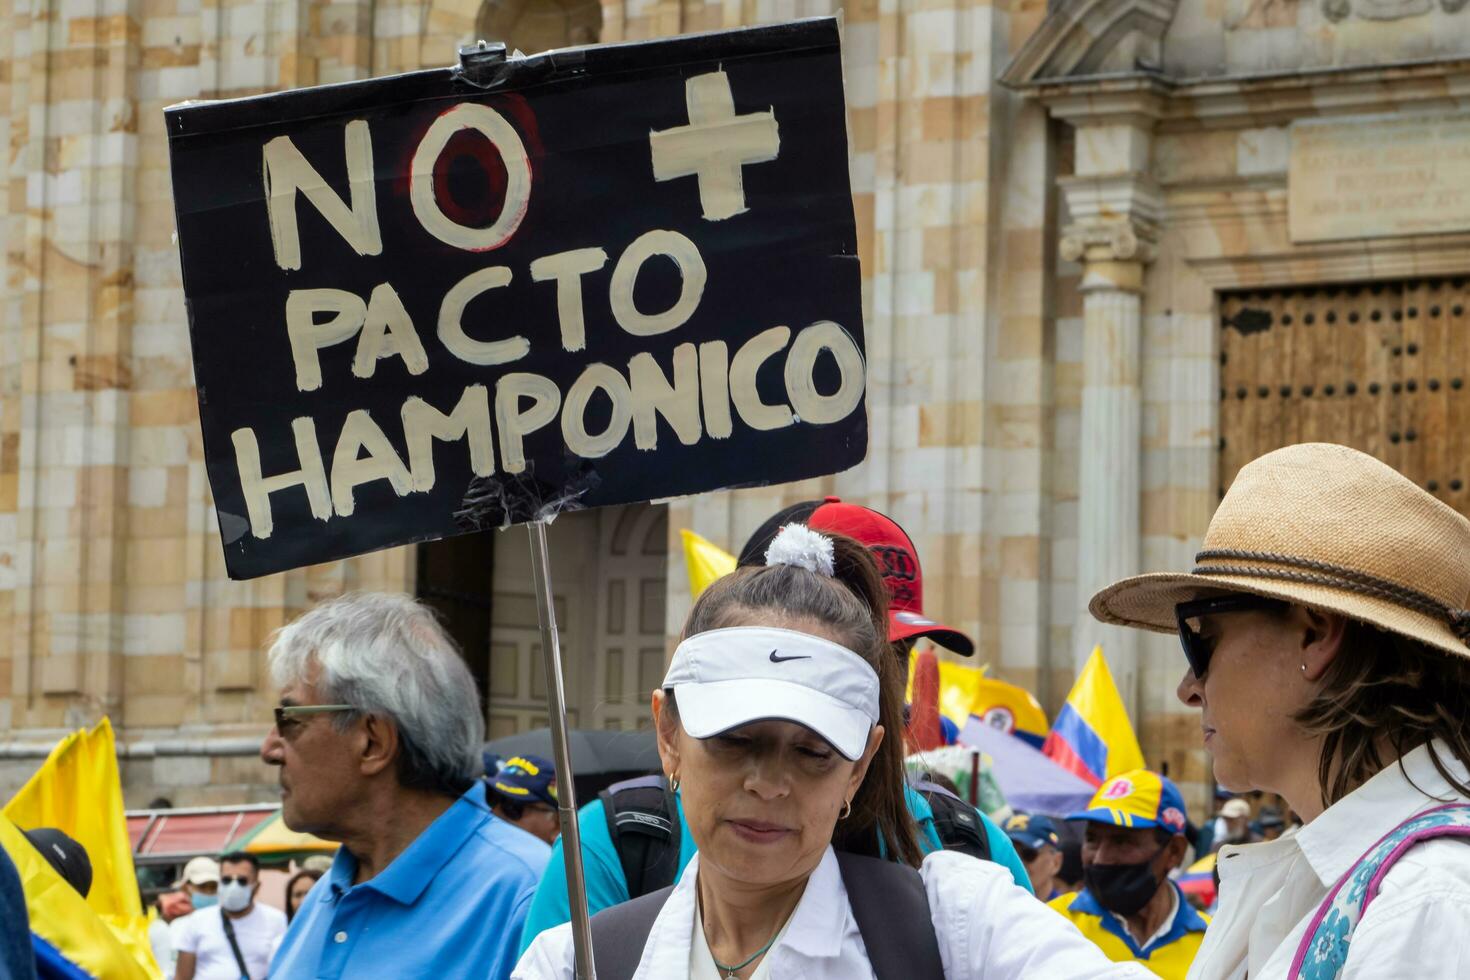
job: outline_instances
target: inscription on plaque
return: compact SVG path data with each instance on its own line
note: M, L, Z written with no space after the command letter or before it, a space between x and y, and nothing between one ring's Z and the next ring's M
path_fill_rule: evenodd
M1470 115L1406 117L1390 116L1344 120L1311 120L1294 123L1291 128L1288 195L1289 229L1293 243L1470 231Z

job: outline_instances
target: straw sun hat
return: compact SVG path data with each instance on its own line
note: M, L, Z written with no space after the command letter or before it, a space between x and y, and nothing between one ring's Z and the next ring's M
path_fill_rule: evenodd
M1148 574L1125 579L1094 595L1089 610L1102 622L1166 632L1176 631L1175 604L1226 592L1253 593L1337 613L1419 641L1454 655L1470 656L1470 521L1384 463L1346 446L1316 443L1291 446L1263 455L1242 468L1211 520L1193 572Z

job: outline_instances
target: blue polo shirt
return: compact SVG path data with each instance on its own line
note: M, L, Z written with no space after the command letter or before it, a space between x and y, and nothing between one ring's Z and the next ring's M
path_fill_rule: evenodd
M579 828L581 835L586 891L590 915L629 900L627 884L618 853L608 830L605 811L601 800L595 800L579 809ZM540 933L568 921L570 916L562 841L558 839L531 908L520 943L522 953ZM1027 872L1008 836L987 817L977 811L987 836L992 860L1010 870L1014 883L1030 892L1032 888ZM925 854L942 849L928 801L911 787L905 787L906 802L918 828L920 846ZM680 876L697 848L690 834L682 808L682 797L674 794L682 836L675 880Z
M444 812L378 875L354 886L357 861L345 848L339 849L331 869L303 901L272 962L270 977L288 980L330 980L365 977L508 978L518 956L520 935L537 884L550 856L550 847L538 838L491 814L485 802L484 785L480 780Z

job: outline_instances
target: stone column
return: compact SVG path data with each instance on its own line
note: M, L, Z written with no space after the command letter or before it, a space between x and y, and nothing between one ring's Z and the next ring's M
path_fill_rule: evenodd
M1142 411L1141 362L1142 309L1145 265L1153 259L1158 197L1148 178L1136 171L1119 175L1082 175L1062 179L1073 224L1066 229L1060 248L1063 259L1083 263L1084 347L1076 582L1078 591L1073 650L1078 668L1097 643L1102 643L1120 692L1133 707L1138 679L1138 645L1134 631L1101 626L1087 612L1088 601L1098 589L1140 570L1141 532L1140 528Z

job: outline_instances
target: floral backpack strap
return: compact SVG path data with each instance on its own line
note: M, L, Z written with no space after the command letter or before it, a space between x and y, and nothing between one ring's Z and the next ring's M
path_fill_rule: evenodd
M1293 980L1333 980L1338 977L1346 961L1352 936L1365 911L1378 892L1383 878L1400 857L1412 847L1426 840L1444 837L1470 838L1470 805L1456 803L1435 808L1411 818L1392 830L1371 847L1333 887L1312 918L1294 957L1288 976Z

